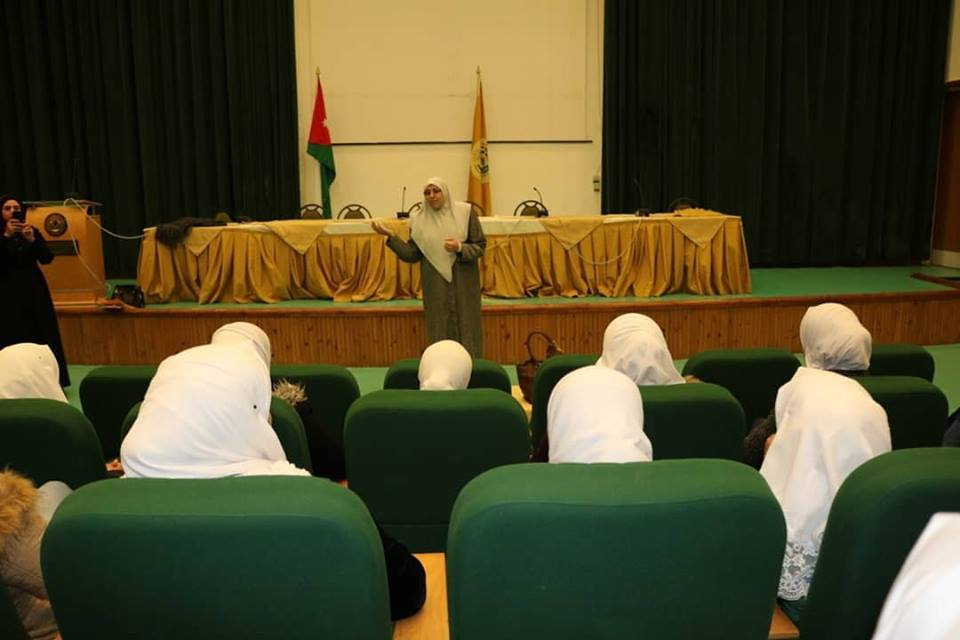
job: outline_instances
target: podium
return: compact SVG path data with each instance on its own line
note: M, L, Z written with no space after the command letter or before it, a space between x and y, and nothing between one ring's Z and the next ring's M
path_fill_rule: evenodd
M105 297L106 289L101 230L98 225L100 217L92 212L99 203L82 200L71 200L66 204L60 201L27 203L26 222L40 231L55 257L52 263L41 266L56 308L73 307L95 307L97 299Z

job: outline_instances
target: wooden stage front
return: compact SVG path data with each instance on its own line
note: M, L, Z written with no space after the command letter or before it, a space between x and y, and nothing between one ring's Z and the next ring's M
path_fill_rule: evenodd
M600 353L604 328L611 319L624 312L646 313L662 326L675 359L713 348L783 347L799 353L798 323L808 306L830 301L844 303L856 312L877 343L904 342L921 345L960 343L960 289L903 293L781 297L717 297L677 301L627 301L621 300L502 303L485 301L483 315L486 358L505 364L523 362L528 356L523 342L531 331L540 330L552 335L566 353ZM386 306L374 303L296 308L266 305L191 307L155 305L144 309L126 308L121 312L98 309L58 309L60 328L70 364L155 364L177 351L207 342L214 329L227 322L248 321L258 324L271 336L275 363L328 363L349 366L386 366L401 358L417 357L427 344L421 306ZM537 346L538 357L542 357L542 345Z

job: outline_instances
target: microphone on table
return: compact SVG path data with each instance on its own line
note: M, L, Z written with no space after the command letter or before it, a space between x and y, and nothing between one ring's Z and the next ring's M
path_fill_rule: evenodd
M537 193L541 207L537 209L536 217L545 217L549 215L549 210L544 206L542 194L536 186L532 186L532 189Z
M406 186L404 185L401 192L401 205L400 210L397 211L396 214L397 219L402 219L409 218L409 212L405 208L405 200Z
M651 211L649 208L643 208L642 205L644 199L641 184L636 176L632 179L637 191L637 208L635 211L635 215L639 217L646 217L650 215Z

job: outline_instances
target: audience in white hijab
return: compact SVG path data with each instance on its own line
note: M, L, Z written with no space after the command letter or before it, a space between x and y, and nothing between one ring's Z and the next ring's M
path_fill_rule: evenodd
M778 594L785 603L784 611L793 618L798 617L812 577L832 501L843 480L862 463L892 449L886 413L858 382L835 373L801 367L790 381L779 389L775 409L778 430L760 469L784 512L787 528L787 542Z
M211 344L221 344L244 345L253 349L269 369L272 357L270 337L259 327L249 322L235 322L223 325L214 332L211 338Z
M811 368L838 372L865 371L869 369L872 350L872 340L870 332L862 325L854 312L844 305L836 303L824 303L807 309L800 323L800 337L806 365Z
M48 346L30 343L19 343L0 349L0 399L43 398L67 402L67 399L59 383L59 367L54 355Z
M886 599L873 640L952 640L960 637L960 608L957 604L957 595L960 590L960 513L938 513L932 517L905 561Z
M625 374L638 385L659 385L680 384L685 381L675 366L663 333L658 324L646 315L635 313L628 313L619 316L609 323L604 333L602 354L596 365L603 367L613 369Z
M450 390L467 389L472 373L472 358L465 348L458 342L451 340L442 340L431 345L425 349L421 357L418 372L420 390Z
M563 377L553 390L547 407L548 423L549 463L568 462L593 463L604 462L632 462L652 460L652 445L643 430L644 415L642 398L638 387L629 377L617 371L597 366L589 366L574 371Z
M121 459L128 478L215 478L231 476L288 475L310 476L309 472L294 465L287 460L278 437L270 425L271 386L269 368L269 341L264 351L260 332L229 324L229 331L218 330L213 344L195 347L165 359L159 367L148 389L137 418L121 446ZM422 566L404 546L380 530L386 566L392 617L398 619L412 615L422 607L426 595L425 574Z
M136 420L121 446L121 459L127 477L207 478L252 475L310 475L287 461L279 440L269 422L271 386L268 368L253 350L232 344L210 344L189 349L168 358L162 362L150 384Z

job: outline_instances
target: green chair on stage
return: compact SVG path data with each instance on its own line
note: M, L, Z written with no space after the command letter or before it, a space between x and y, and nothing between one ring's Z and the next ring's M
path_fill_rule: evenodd
M119 456L120 445L122 440L121 427L125 417L132 406L142 401L157 369L156 365L113 365L98 367L90 371L82 380L79 387L79 394L84 413L91 421L100 440L105 458L111 460Z
M718 349L699 352L688 359L682 371L683 375L693 375L702 381L719 385L729 390L742 406L748 428L756 419L768 416L774 405L779 387L791 379L801 362L794 355L785 349L771 348L751 349Z
M656 462L617 464L526 464L496 468L475 478L462 490L452 513L446 559L450 632L453 640L504 638L767 638L773 613L786 536L784 519L779 505L761 476L744 465L724 460L673 460Z
M474 359L472 372L468 387L472 389L479 388L497 389L508 394L512 394L512 386L509 376L504 368L496 362L484 359ZM383 385L383 389L419 389L419 379L418 374L420 358L413 358L396 361L388 370L385 376Z
M452 391L381 390L365 395L354 403L347 415L344 437L349 486L363 499L378 524L415 552L442 551L445 547L450 512L459 490L472 478L493 467L526 461L528 456L527 426L522 407L510 396L494 389L472 389Z
M38 486L53 480L61 481L74 489L94 481L106 478L106 469L100 442L89 420L79 410L68 404L50 399L2 399L0 403L0 468L8 467L29 478Z
M288 461L301 468L312 472L313 468L303 422L295 409L288 402L272 396L270 412L272 420L271 425L277 435ZM129 431L139 414L141 403L136 403L130 410L124 420L121 431L124 438Z
M833 501L805 608L800 619L799 629L804 640L870 640L887 594L905 559L931 516L939 511L960 511L960 448L921 448L890 452L870 460L854 471L844 482Z
M913 376L925 379L929 382L933 381L935 369L935 362L931 354L924 347L908 344L873 344L870 364L870 372L872 376Z
M46 585L63 638L204 638L392 638L389 599L382 543L368 511L354 493L320 478L271 476L195 480L177 479L131 479L93 483L66 497L46 530L41 555Z
M941 445L947 424L948 412L948 404L945 394L936 386L924 379L918 377L898 376L869 376L855 378L886 411L891 432L892 447L894 450L914 447L935 447Z

